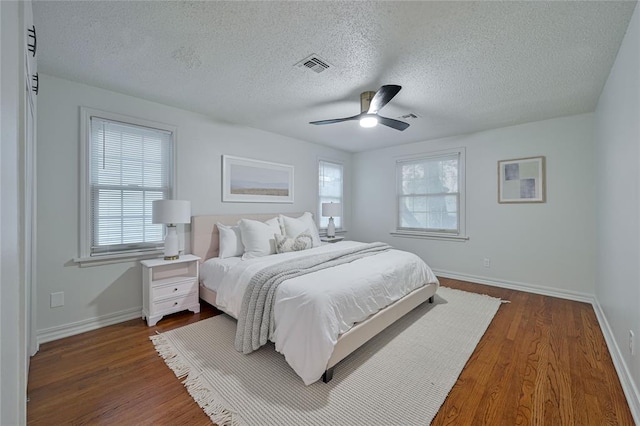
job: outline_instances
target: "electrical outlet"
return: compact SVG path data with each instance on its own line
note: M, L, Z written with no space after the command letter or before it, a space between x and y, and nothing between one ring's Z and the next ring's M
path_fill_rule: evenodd
M484 268L491 268L491 259L489 258L484 258L483 263Z
M64 306L64 292L57 292L55 293L51 293L50 298L50 307L52 308Z
M635 354L635 343L634 334L632 330L629 330L629 350L631 355L634 356Z

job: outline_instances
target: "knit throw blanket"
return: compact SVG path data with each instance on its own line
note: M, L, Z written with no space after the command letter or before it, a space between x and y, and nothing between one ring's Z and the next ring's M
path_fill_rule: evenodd
M324 269L343 264L390 250L392 246L382 243L372 243L352 248L315 255L307 256L269 266L257 272L251 279L244 295L236 331L235 346L236 350L246 354L253 352L266 344L273 327L273 311L275 300L275 292L278 286L286 280Z

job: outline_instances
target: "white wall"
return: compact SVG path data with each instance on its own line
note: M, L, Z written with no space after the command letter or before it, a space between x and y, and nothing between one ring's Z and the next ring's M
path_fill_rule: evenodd
M599 100L595 115L597 128L595 167L597 175L597 275L595 292L599 304L604 314L617 348L612 350L614 358L619 355L631 376L631 382L626 390L634 392L636 421L640 422L640 341L640 257L640 10L637 6L613 67ZM634 330L636 341L635 346L636 356L632 357L629 350L629 330Z
M38 244L37 259L38 295L38 334L46 340L95 326L139 315L142 306L141 271L138 262L132 262L80 268L72 259L78 257L79 225L78 215L80 106L84 106L165 123L178 126L177 171L177 197L192 201L192 214L265 213L315 211L317 195L317 162L319 157L341 161L345 164L346 200L350 199L350 183L351 153L280 136L259 130L217 122L199 114L41 74L38 110ZM295 165L295 202L291 204L221 203L221 158L223 154L233 155ZM50 309L50 293L64 291L65 306Z
M585 114L492 130L469 135L425 142L355 154L353 164L352 237L364 241L385 241L396 247L417 253L435 270L443 275L506 286L517 286L555 295L588 299L594 292L595 228L592 114ZM389 235L396 225L395 162L397 157L445 149L453 147L466 147L467 234L470 240L462 242L396 237ZM542 204L497 204L497 161L531 156L546 156L547 202ZM483 268L483 258L491 258L491 269Z
M21 229L20 186L20 148L22 140L22 104L20 99L23 95L24 80L23 31L23 3L15 2L0 2L0 50L2 54L0 62L0 95L1 103L0 112L0 242L1 247L0 268L0 425L19 425L26 424L26 386L27 380L25 314L25 286L21 271L22 266L20 236Z

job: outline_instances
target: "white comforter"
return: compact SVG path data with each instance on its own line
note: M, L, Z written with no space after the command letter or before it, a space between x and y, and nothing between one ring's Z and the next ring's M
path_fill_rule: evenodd
M285 355L286 360L307 385L317 381L323 374L339 335L350 329L353 325L427 283L439 283L429 267L417 255L396 249L348 263L284 281L276 291L274 314L275 326L271 338L277 351ZM326 245L305 251L267 256L243 261L231 266L217 288L216 304L223 310L236 318L240 312L244 292L252 276L262 268L294 258L311 254L353 247L362 243L348 241Z

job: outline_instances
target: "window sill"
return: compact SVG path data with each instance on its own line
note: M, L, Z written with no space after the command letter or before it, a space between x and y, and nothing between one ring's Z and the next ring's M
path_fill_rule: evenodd
M114 254L109 254L93 256L74 258L73 262L77 263L81 267L86 267L128 262L135 262L146 259L157 258L163 254L163 250L152 250L154 251L133 252Z
M470 239L468 236L458 235L454 235L440 234L421 232L399 231L393 231L389 233L394 237L415 238L431 239L464 242Z

